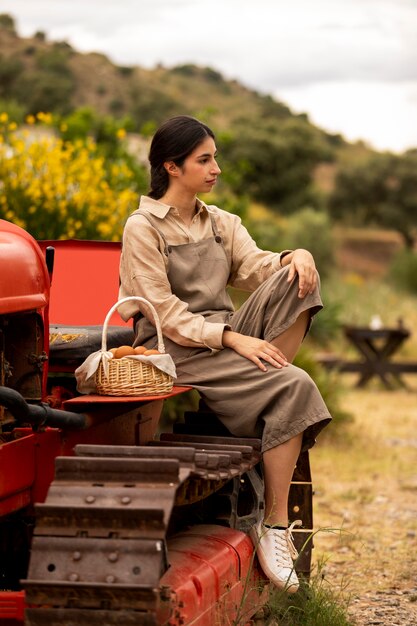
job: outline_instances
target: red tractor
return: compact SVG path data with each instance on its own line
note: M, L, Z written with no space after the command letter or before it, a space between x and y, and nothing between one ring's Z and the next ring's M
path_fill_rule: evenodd
M36 626L149 625L173 625L253 624L267 594L266 581L258 569L253 545L246 533L264 507L259 439L233 439L200 402L199 410L188 410L171 431L156 434L164 402L192 390L176 386L164 396L107 396L77 394L74 371L87 356L101 347L103 318L117 299L119 243L74 241L38 242L18 226L0 219L0 624ZM298 573L309 574L311 557L312 493L308 456L303 453L295 470L290 499L290 519L302 518L304 530L294 533L298 549L305 545L296 566ZM108 329L107 348L133 343L133 331L115 314Z

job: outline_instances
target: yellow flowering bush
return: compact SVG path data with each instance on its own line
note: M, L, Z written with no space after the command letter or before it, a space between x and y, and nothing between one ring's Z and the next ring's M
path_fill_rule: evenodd
M52 131L48 114L38 114L37 119L32 116L26 120L27 126L20 128L14 123L10 123L6 113L1 113L0 118L0 217L21 226L38 239L65 239L70 238L120 241L124 223L128 215L135 209L145 176L138 176L128 159L109 160L100 151L100 147L91 139L65 141Z

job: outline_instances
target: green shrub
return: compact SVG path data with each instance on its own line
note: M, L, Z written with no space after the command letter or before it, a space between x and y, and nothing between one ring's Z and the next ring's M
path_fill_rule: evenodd
M58 128L63 139L67 141L73 141L80 138L85 139L89 135L94 136L98 115L91 107L85 106L74 110L68 115L60 119L56 118Z
M121 76L128 77L132 75L134 71L134 68L131 66L117 66L117 68L116 68L118 72Z
M242 180L236 179L237 187L233 186L235 193L241 193L243 183L245 191L256 201L263 203L279 214L291 214L306 205L318 206L319 198L313 183L313 173L316 165L329 158L329 150L321 135L306 122L296 118L278 119L271 118L259 119L254 125L253 118L242 116L232 124L233 138L220 148L224 160L233 163L234 167L240 169L243 164L246 170Z
M417 295L417 254L409 250L403 250L395 256L391 264L389 272L391 281L393 282L395 286Z
M139 129L146 123L153 122L157 125L161 124L165 119L175 114L179 113L177 101L170 96L160 91L146 87L146 89L138 89L135 85L130 92L131 104L130 109L132 117L135 121L136 128Z
M29 74L25 73L20 75L14 83L10 92L11 96L20 102L25 103L27 112L35 115L39 112L45 112L50 111L62 113L68 113L71 109L71 100L74 90L74 82L73 77L66 73L60 74L59 71L36 70Z
M311 327L309 335L315 342L321 346L326 346L338 337L343 325L342 318L344 308L342 303L331 299L327 299L324 295L323 299L324 307L320 313L314 317Z
M186 64L182 65L176 66L170 71L174 74L177 74L188 77L192 77L198 75L199 71L199 69L196 65L192 64Z
M26 111L22 104L21 104L15 100L10 99L4 100L0 98L0 113L6 113L9 121L14 122L18 124L22 123L24 119Z
M110 101L109 106L109 108L112 114L119 114L124 111L125 107L125 104L123 100L119 98L114 98Z
M133 123L131 119L127 117L116 119L111 116L103 116L96 112L93 108L85 106L77 109L67 116L54 119L57 129L64 140L69 141L91 137L100 145L100 149L110 158L116 158L121 157L129 162L134 169L140 165L137 162L135 168L132 158L126 152L123 145L120 143L120 139L125 137L127 131L132 129Z
M0 14L0 27L13 33L16 34L15 22L14 19L11 15L3 13L4 14Z
M304 248L308 250L313 254L316 264L321 276L324 277L328 275L334 264L334 249L332 237L330 220L328 216L325 212L306 207L289 217L286 232L286 247L291 249L300 248Z
M273 252L278 252L288 247L286 241L286 227L282 224L275 224L272 220L258 219L255 220L250 217L247 217L244 222L251 235L261 249L265 250L269 250Z
M220 83L224 80L222 74L219 72L210 67L205 67L202 71L202 73L205 79L210 82L216 83Z
M20 59L15 58L11 57L5 57L4 55L0 55L0 94L9 97L10 95L9 90L23 70L23 65Z
M71 76L71 71L68 62L69 53L67 49L55 45L51 50L41 51L37 52L37 62L38 68L53 75L64 76Z
M25 55L30 56L34 55L36 52L36 47L33 45L29 45L25 47L24 52Z
M53 43L53 50L59 54L60 52L64 52L66 55L68 57L73 55L75 51L73 47L67 42L67 41L63 40L61 41L57 41Z

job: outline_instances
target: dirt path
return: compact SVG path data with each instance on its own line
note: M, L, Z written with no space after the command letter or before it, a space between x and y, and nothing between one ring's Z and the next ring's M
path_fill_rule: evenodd
M314 492L315 528L321 528L315 539L314 561L329 583L349 599L349 614L356 625L416 626L417 622L417 381L415 376L408 380L410 390L385 391L376 386L365 390L354 390L347 378L343 406L354 414L355 421L333 438L321 441L311 453Z

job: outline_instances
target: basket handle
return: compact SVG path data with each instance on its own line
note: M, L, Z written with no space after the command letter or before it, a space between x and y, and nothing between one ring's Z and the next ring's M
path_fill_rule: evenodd
M130 296L122 299L115 303L108 312L103 325L102 340L101 351L107 351L107 330L110 319L112 315L122 303L129 301L139 301L145 303L149 308L153 316L156 328L158 341L158 351L161 353L165 353L165 348L163 340L162 332L159 319L156 311L153 305L147 300L141 297L137 296Z

